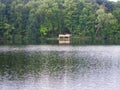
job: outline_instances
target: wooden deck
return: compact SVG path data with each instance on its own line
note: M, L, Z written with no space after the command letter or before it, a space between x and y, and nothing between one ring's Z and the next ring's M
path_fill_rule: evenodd
M71 35L69 34L59 34L59 44L70 44L70 39Z

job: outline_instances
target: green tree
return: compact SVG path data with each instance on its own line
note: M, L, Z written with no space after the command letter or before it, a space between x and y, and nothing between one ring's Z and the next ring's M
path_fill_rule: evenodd
M113 26L116 25L116 22L117 22L116 18L110 13L106 13L105 10L103 8L101 8L96 11L96 14L97 14L97 22L98 22L97 29L96 29L96 36L98 36L98 33L100 34L100 36L102 36L103 38L108 38L110 34L112 34L111 32L113 32L113 30L112 29L113 29ZM99 33L101 29L101 33ZM111 28L112 28L112 29ZM111 31L110 31L111 30Z

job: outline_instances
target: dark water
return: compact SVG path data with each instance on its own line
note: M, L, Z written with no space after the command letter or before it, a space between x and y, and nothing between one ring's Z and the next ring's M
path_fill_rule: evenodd
M0 46L0 90L120 90L120 46L84 46L56 45L52 46L48 45L28 45L26 46Z

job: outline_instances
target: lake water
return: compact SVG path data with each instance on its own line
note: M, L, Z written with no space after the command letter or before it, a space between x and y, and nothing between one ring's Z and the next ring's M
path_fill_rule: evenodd
M0 90L120 90L120 46L108 45L103 45L93 46L95 45L89 46L83 46L63 45L28 45L24 46L0 46Z

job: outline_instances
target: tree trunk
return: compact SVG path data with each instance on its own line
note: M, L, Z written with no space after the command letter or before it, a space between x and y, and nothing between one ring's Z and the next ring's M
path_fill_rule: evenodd
M98 37L98 33L101 27L102 27L102 23L101 21L98 25L96 32L96 40Z

